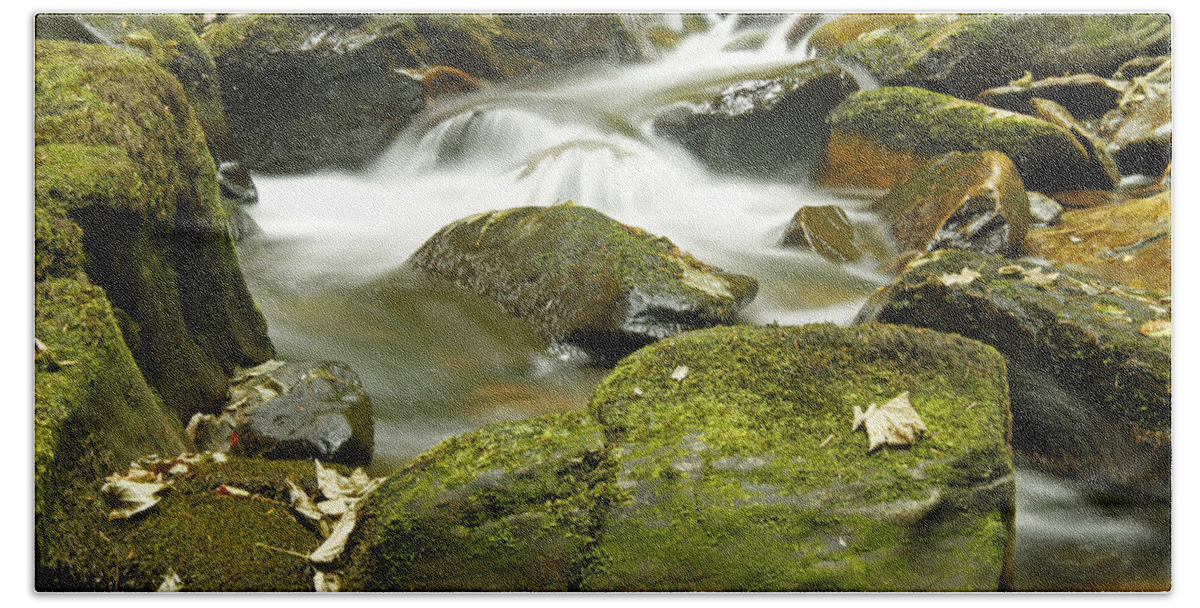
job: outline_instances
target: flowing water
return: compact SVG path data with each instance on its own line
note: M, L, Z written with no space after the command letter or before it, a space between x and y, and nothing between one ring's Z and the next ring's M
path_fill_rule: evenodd
M570 200L669 239L701 260L760 280L759 296L741 315L744 322L758 324L848 323L871 292L889 279L875 269L881 260L869 258L857 264L834 264L814 254L777 246L792 215L804 205L839 204L861 225L875 224L863 201L838 197L801 181L768 181L713 174L686 151L652 133L650 119L673 104L702 99L733 83L771 75L809 56L804 44L788 34L794 18L756 29L735 27L736 19L713 17L710 31L683 38L678 47L650 62L495 88L435 105L417 118L375 165L362 172L255 177L261 202L248 210L264 232L238 244L248 283L268 320L271 336L283 359L339 359L358 371L373 400L377 420L375 474L387 474L441 440L488 423L583 407L604 370L578 368L547 352L526 327L481 298L407 272L400 266L426 239L449 222L482 211L525 205L550 205ZM1030 573L1047 571L1056 551L1069 553L1086 570L1088 556L1103 560L1161 543L1163 527L1131 513L1104 521L1105 513L1091 512L1082 493L1065 482L1024 470L1019 478L1018 564ZM1141 580L1169 577L1169 566L1146 557L1112 576ZM1088 543L1096 531L1111 532L1116 526L1125 543ZM1055 581L1019 572L1030 589ZM727 51L747 39L760 45L750 50ZM1056 525L1060 517L1074 520L1072 525Z

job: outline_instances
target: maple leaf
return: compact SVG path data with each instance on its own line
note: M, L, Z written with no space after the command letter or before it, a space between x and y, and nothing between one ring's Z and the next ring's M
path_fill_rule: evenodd
M929 430L909 401L909 394L907 390L882 406L872 403L864 413L859 406L854 406L854 419L851 432L863 427L869 439L868 454L884 444L902 446L915 444L917 434Z

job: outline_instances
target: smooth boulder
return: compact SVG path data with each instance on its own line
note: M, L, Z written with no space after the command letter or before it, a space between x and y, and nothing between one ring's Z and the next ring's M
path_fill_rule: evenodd
M1016 168L1008 157L996 151L951 152L936 158L874 205L902 252L951 248L1012 255L1019 253L1030 223L1029 202Z
M578 345L600 362L610 363L652 341L690 329L734 322L737 312L755 297L758 283L751 277L729 273L701 262L674 246L669 240L620 223L592 209L570 203L548 207L523 207L477 214L452 223L433 236L410 257L408 266L484 295L515 316L526 320L542 340Z
M1033 190L1050 193L1066 190L1111 189L1115 186L1114 177L1068 129L1033 117L997 109L915 87L884 87L853 94L831 111L826 119L832 130L824 156L825 166L819 180L825 185L835 187L891 188L908 177L935 156L953 151L996 150L1005 154L1014 162L1026 187Z
M1035 114L1030 101L1035 98L1049 100L1061 105L1074 116L1093 118L1099 117L1115 107L1125 90L1124 83L1102 78L1093 74L1074 74L1067 76L1058 76L1027 83L1015 83L986 90L975 97L975 101L994 107L1024 114Z
M820 119L849 94L858 90L858 84L848 71L825 60L811 60L789 68L781 75L742 82L729 87L713 98L695 105L679 106L654 120L654 130L668 139L679 142L712 169L722 172L759 177L788 177L807 176L828 136L828 127Z
M1013 447L1049 470L1100 484L1160 491L1170 482L1171 420L1171 366L1170 303L1159 295L1084 274L981 253L940 250L914 260L897 280L871 297L856 320L902 324L958 334L990 344L1007 357L1014 421Z
M797 211L786 229L780 245L813 251L834 262L856 262L862 257L863 253L855 226L841 207L827 205L823 206L806 206Z

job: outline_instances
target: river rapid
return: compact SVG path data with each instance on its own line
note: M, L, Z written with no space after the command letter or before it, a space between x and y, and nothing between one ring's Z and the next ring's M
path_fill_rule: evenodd
M493 422L581 408L605 371L580 367L545 349L526 326L483 299L404 270L401 265L426 239L449 222L479 212L518 206L555 204L570 200L669 239L702 261L759 279L759 294L740 319L751 324L849 323L868 296L890 278L878 270L883 256L870 256L855 264L836 264L812 253L778 246L786 225L801 206L840 204L855 222L870 227L877 223L862 199L822 190L802 178L774 181L713 173L681 147L654 134L649 122L669 106L705 98L736 82L767 76L810 56L804 40L792 35L796 17L740 28L736 16L712 17L709 31L684 37L676 47L651 61L493 87L468 96L439 101L412 121L387 152L365 171L255 177L260 203L247 209L262 231L238 243L242 267L282 359L339 359L358 371L373 401L376 418L374 474L387 475L444 438ZM1170 578L1169 511L1102 501L1080 483L1051 476L1018 463L1016 585L1024 589L1137 588L1144 584L1161 585ZM866 76L858 77L862 89L875 86Z

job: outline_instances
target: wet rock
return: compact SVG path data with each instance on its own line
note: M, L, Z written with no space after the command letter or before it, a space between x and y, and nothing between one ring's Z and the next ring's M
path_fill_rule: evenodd
M1032 117L1001 110L912 87L887 87L852 94L825 118L832 129L826 151L821 183L831 187L890 188L901 182L934 157L949 151L998 150L1013 160L1027 189L1049 192L1090 188L1111 189L1116 185L1105 169L1067 129Z
M1102 78L1093 74L1075 74L1067 76L1057 76L1036 81L1026 85L1011 85L984 90L974 100L993 107L1020 113L1036 114L1030 102L1034 98L1049 100L1064 107L1071 115L1081 117L1099 117L1115 107L1124 90L1122 83Z
M1092 162L1114 186L1120 183L1121 175L1116 163L1107 150L1105 141L1093 131L1076 120L1066 108L1050 100L1034 98L1030 100L1030 105L1036 117L1066 129L1085 147L1088 155Z
M1057 201L1040 193L1031 191L1026 193L1029 201L1031 221L1034 227L1042 227L1055 225L1060 221L1063 208Z
M347 579L348 589L384 591L488 591L579 590L579 570L587 561L587 551L594 543L594 530L616 493L609 464L605 462L602 428L582 411L487 426L441 443L395 475L371 497L366 510L371 513Z
M1171 19L1165 14L942 14L925 16L857 37L839 47L836 52L842 58L859 62L885 86L916 86L970 100L980 92L1019 79L1028 71L1034 80L1065 74L1109 74L1124 62L1141 55L1170 53L1171 44Z
M1027 262L1014 263L1002 257L968 252L935 251L910 263L906 272L888 287L873 295L860 313L857 320L902 324L960 334L992 345L1007 357L1014 419L1013 447L1049 470L1086 479L1102 480L1115 486L1159 487L1170 482L1171 359L1170 338L1142 330L1149 323L1170 319L1169 302L1121 284L1059 268L1041 269Z
M186 440L176 414L164 406L144 378L122 338L122 332L104 291L79 274L68 277L49 276L35 282L34 334L52 356L53 365L37 363L34 376L34 478L35 587L40 591L78 590L91 582L88 575L97 561L108 555L108 545L100 543L92 526L107 519L94 499L104 476L149 453L178 453L185 450Z
M821 60L813 60L791 67L777 77L746 81L727 88L719 96L695 106L678 107L654 120L655 131L666 138L679 142L715 170L740 175L775 177L804 177L816 160L828 136L828 128L820 118L849 94L859 89L851 74L834 64Z
M820 53L831 53L843 45L871 32L892 27L896 25L910 22L915 20L916 16L912 14L896 13L859 13L840 16L824 24L815 30L809 40L809 47Z
M1101 134L1108 134L1111 140L1108 149L1124 174L1139 174L1156 177L1165 174L1172 158L1172 72L1170 58L1151 73L1133 80L1122 99L1119 108L1105 115L1101 121Z
M426 104L440 97L458 95L480 90L486 88L484 84L473 76L455 68L444 66L435 66L428 70L416 73L424 91Z
M1054 227L1031 231L1027 239L1027 251L1031 255L1065 264L1069 268L1124 283L1139 289L1148 289L1171 293L1171 195L1169 191L1157 196L1089 209L1071 210L1064 212L1060 223Z
M542 340L578 344L602 362L613 361L654 340L690 329L732 322L738 311L754 298L758 283L750 277L728 273L699 261L675 247L670 241L619 223L593 210L569 204L550 207L524 207L478 214L450 224L428 240L407 262L413 268L479 293L499 304L508 312L527 321Z
M1149 74L1171 59L1169 55L1165 55L1154 57L1138 57L1130 60L1121 65L1116 72L1113 73L1112 78L1119 80L1129 80Z
M952 152L939 156L878 202L874 208L881 216L902 251L925 251L942 248L950 248L1013 255L1019 253L1030 222L1029 203L1016 168L1006 155L995 151L968 152Z
M42 14L35 18L35 37L41 39L54 39L106 45L147 56L176 76L182 85L204 132L207 145L218 170L217 179L223 195L235 201L249 204L257 201L257 194L248 171L240 162L241 154L232 137L225 115L216 65L206 44L200 40L185 16L165 14Z
M68 221L79 227L58 234L82 236L83 268L89 280L104 289L128 346L146 379L182 422L198 411L219 410L233 369L259 363L274 355L264 320L245 288L205 138L179 79L147 57L100 45L37 39L35 43L35 205L50 223ZM69 237L61 247L71 249Z
M270 361L234 377L231 387L229 403L220 417L198 414L188 426L188 432L198 449L278 459L313 459L350 465L369 465L373 450L374 427L371 401L356 374L344 364L333 362L294 362Z
M1002 360L991 348L958 337L900 327L843 328L821 325L802 328L723 327L686 333L657 343L624 360L599 387L588 410L489 426L444 442L395 476L374 495L350 579L354 588L369 590L759 590L995 590L1009 583L1015 486L1006 441L1009 420ZM909 448L887 447L868 455L866 435L850 432L854 406L890 399L905 389L931 430Z
M863 256L857 244L857 237L855 228L842 208L835 206L809 206L802 208L795 214L782 239L781 245L814 251L830 260L837 262L855 262Z

